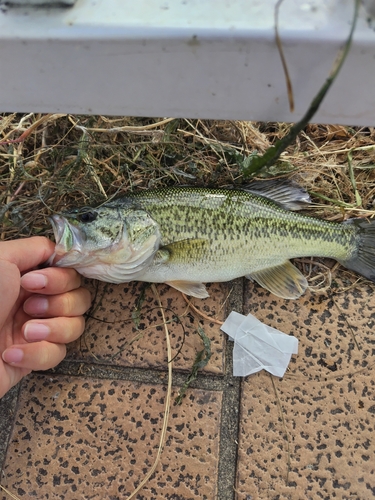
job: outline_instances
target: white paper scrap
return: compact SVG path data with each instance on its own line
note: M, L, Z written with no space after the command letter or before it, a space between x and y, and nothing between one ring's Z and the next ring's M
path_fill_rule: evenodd
M298 354L298 339L264 324L252 315L245 316L233 311L228 317L221 328L234 342L233 357L233 376L246 376L257 372L263 369L278 377L283 377L291 359L291 354Z

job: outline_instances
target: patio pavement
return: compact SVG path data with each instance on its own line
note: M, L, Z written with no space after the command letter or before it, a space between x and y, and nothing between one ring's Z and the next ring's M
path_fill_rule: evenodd
M333 287L323 295L307 293L296 302L278 299L253 283L241 280L209 287L210 299L192 301L205 315L223 321L231 310L252 314L267 324L299 338L299 354L294 356L283 379L275 378L264 372L242 379L232 377L231 344L217 323L203 318L188 307L180 293L164 285L157 286L164 309L174 355L180 351L173 363L172 401L164 448L155 473L134 499L232 499L247 500L354 499L365 500L375 497L375 287L364 281L352 287L353 276L344 272L340 277L340 289ZM126 499L153 466L158 449L167 391L167 349L160 307L151 289L145 291L144 299L140 304L141 284L109 285L88 281L96 301L82 338L70 346L67 359L52 371L30 375L0 402L0 449L1 485L21 499ZM185 381L196 355L202 348L198 327L211 339L212 358L190 387L180 405L174 404L174 398ZM0 491L0 500L9 500L10 496Z

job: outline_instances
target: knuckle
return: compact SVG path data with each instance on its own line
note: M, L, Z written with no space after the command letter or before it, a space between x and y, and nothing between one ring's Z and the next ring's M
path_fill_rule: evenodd
M39 361L40 369L42 370L51 368L57 365L64 357L66 353L66 349L65 345L47 342L43 342L43 345L39 352Z
M49 367L51 355L50 351L50 347L52 344L45 341L44 340L41 344L39 351L39 363L41 368Z
M58 316L77 316L82 314L90 307L91 303L91 294L87 289L83 288L79 288L76 290L74 290L63 293L60 295L55 297L54 302L53 312Z
M70 343L78 338L84 331L85 323L83 316L76 316L74 317L61 317L56 320L55 327L55 335L54 339L57 343L62 344Z
M61 297L61 303L62 309L65 315L69 315L72 311L74 306L74 301L71 293L64 293Z

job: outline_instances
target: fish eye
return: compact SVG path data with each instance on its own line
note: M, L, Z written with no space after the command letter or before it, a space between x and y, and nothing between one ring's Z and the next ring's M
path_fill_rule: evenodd
M97 218L98 214L97 212L93 211L89 211L79 214L78 217L79 221L83 223L88 223L92 222Z

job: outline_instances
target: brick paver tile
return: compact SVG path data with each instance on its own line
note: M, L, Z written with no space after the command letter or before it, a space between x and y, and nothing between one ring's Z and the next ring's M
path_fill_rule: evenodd
M68 358L104 364L138 367L166 368L166 357L165 336L160 309L151 288L146 289L139 313L137 307L144 284L133 282L120 285L112 285L96 282L89 282L92 292L96 296L94 309L91 313L93 317L88 319L85 334L69 348ZM190 370L196 355L202 348L202 342L196 330L200 326L211 341L212 357L204 371L220 375L224 368L224 337L218 325L201 317L189 309L181 293L166 285L158 285L158 289L164 309L174 354L181 350L174 364L175 368ZM204 300L189 298L206 315L224 321L226 292L224 286L215 284L208 287L210 297ZM140 321L137 329L134 318ZM98 287L95 291L94 285Z
M75 500L79 498L90 499L122 499L128 496L152 466L158 447L163 417L166 388L162 385L151 385L115 380L83 379L79 377L55 376L35 374L29 377L22 386L18 409L3 472L2 484L20 498L54 499ZM170 498L189 499L215 499L216 493L221 405L221 392L190 389L181 406L172 406L168 427L167 441L156 473L136 498L141 499ZM9 500L4 494L0 494L1 500Z
M375 495L374 439L375 411L375 388L374 377L375 355L375 298L373 287L363 284L358 288L336 295L313 296L308 293L295 302L278 299L257 287L253 289L249 283L246 309L262 321L287 333L291 333L299 338L299 354L294 356L285 377L281 380L262 372L246 379L243 385L239 445L237 499L333 499L366 499Z

